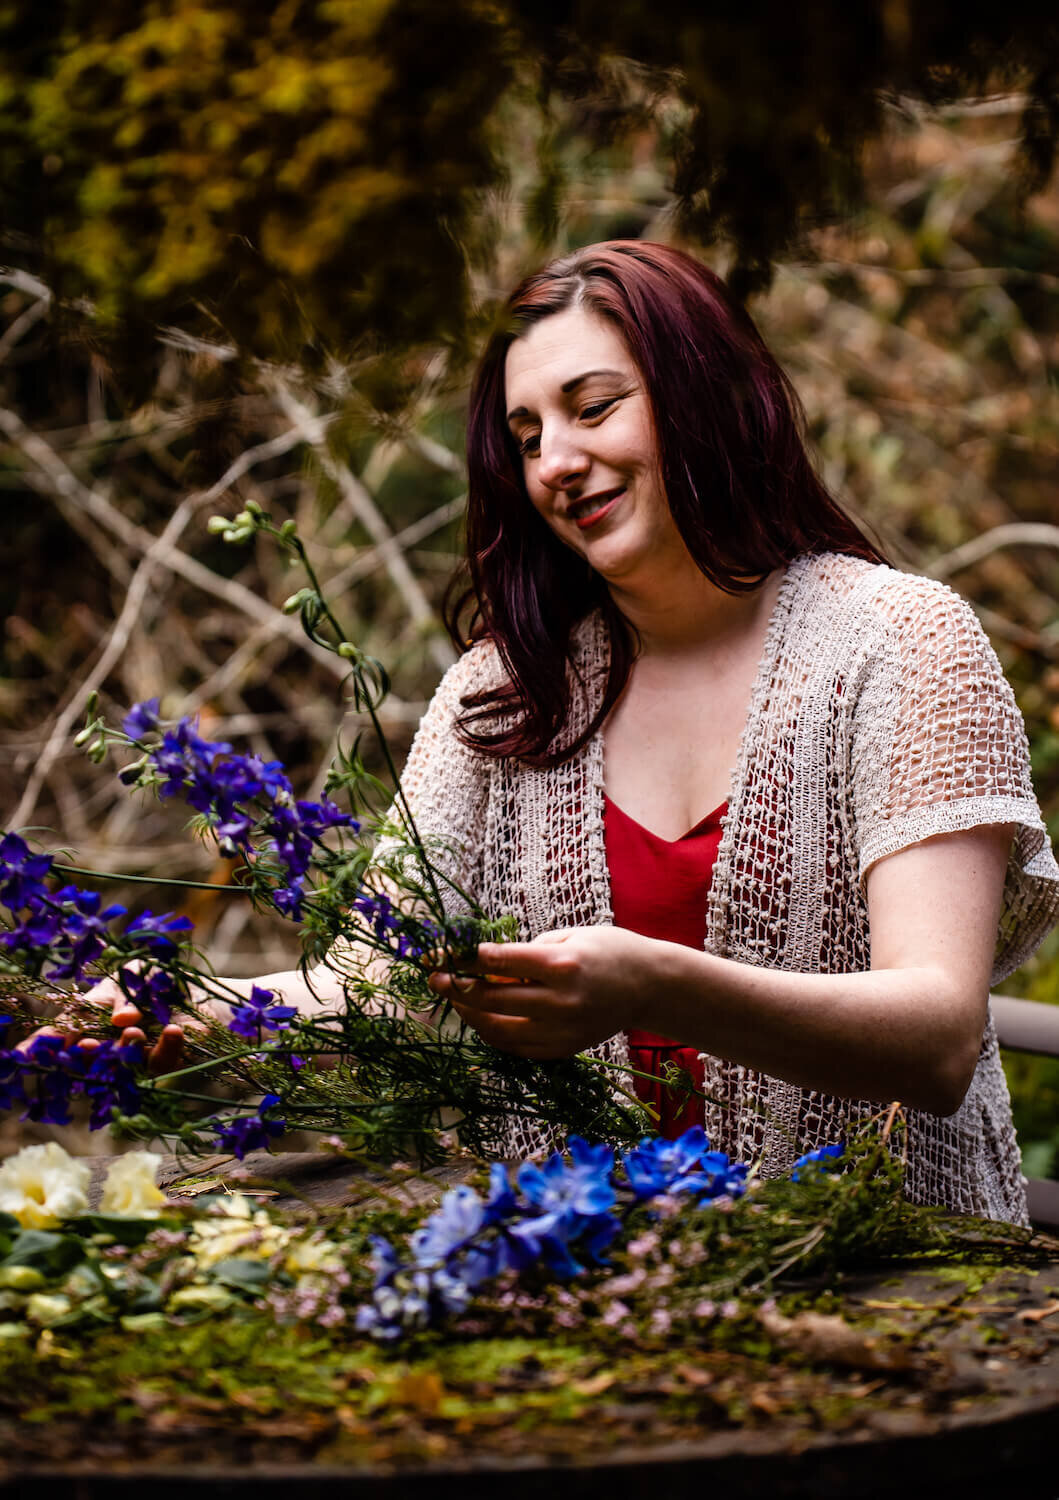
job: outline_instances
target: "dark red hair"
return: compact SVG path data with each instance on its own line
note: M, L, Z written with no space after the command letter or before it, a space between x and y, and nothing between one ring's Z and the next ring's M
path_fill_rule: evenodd
M684 252L650 242L614 241L586 247L527 277L507 299L507 321L485 348L472 389L468 431L467 569L449 592L444 616L457 645L467 644L459 623L471 605L471 638L491 637L510 677L508 688L467 699L459 727L465 741L489 755L517 757L535 765L556 765L577 752L598 729L624 688L637 647L600 576L555 536L526 497L520 457L505 418L505 357L512 342L531 325L572 306L581 306L616 325L641 372L653 412L665 492L677 528L701 572L726 593L750 592L768 574L802 554L833 550L880 562L884 559L829 495L806 454L801 402L750 318L714 273ZM573 689L571 639L575 626L593 609L601 607L611 640L611 664L603 701L586 730L574 739L565 734Z

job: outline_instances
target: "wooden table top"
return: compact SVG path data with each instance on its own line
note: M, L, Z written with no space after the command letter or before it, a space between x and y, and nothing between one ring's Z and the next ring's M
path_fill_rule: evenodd
M862 1416L807 1426L769 1415L768 1389L743 1423L706 1424L700 1436L652 1430L650 1393L609 1388L598 1402L599 1424L583 1420L563 1433L545 1432L538 1450L461 1442L457 1423L436 1422L435 1454L412 1462L335 1461L342 1445L327 1441L294 1462L234 1441L228 1453L215 1433L168 1434L154 1452L113 1450L108 1460L49 1462L39 1437L5 1428L0 1396L0 1497L68 1500L176 1500L181 1497L282 1495L287 1500L374 1495L442 1500L577 1499L598 1495L613 1500L663 1486L667 1500L701 1500L706 1490L728 1497L849 1496L971 1497L985 1492L1052 1499L1059 1491L1059 1242L1042 1240L1033 1266L999 1267L968 1291L945 1265L896 1267L844 1276L836 1290L848 1318L883 1309L895 1328L919 1329L907 1371L881 1360L877 1371L857 1369L855 1385L838 1349L834 1362L836 1384L864 1391ZM329 1206L376 1201L393 1186L335 1156L253 1153L241 1167L229 1157L193 1160L165 1158L160 1178L169 1191L194 1193L226 1184L267 1193L281 1207L307 1201ZM435 1199L466 1171L452 1164L405 1183L399 1192L418 1201ZM107 1162L94 1164L97 1190Z

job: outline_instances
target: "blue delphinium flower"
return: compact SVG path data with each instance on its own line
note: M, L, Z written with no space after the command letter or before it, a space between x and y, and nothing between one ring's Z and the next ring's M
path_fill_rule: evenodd
M263 1029L275 1031L288 1029L298 1012L296 1007L272 1003L275 999L275 992L253 985L248 1000L233 1009L232 1016L228 1023L228 1030L241 1037L260 1041Z
M33 909L48 896L48 889L44 882L53 865L53 856L35 855L20 836L7 832L0 841L0 903L13 912L28 908Z
M445 935L438 923L431 919L403 913L396 909L387 894L362 892L353 901L353 908L366 918L375 938L400 958L419 958L437 951L444 945Z
M702 1169L705 1156L719 1154L709 1152L709 1143L703 1127L696 1125L674 1140L646 1137L622 1158L629 1184L638 1200L664 1194L676 1194L708 1188L710 1179Z
M156 697L134 705L123 721L122 730L131 740L140 741L158 727L160 721L159 710L159 699Z
M574 1240L592 1258L596 1260L620 1228L610 1211L617 1199L613 1182L614 1150L607 1145L591 1146L580 1137L571 1136L566 1143L573 1161L569 1167L560 1153L554 1153L542 1167L526 1161L518 1170L518 1184L527 1199L538 1211L538 1215L507 1227L506 1233L513 1260L524 1263L543 1257L549 1266L560 1274L573 1274L582 1268L569 1249Z
M271 1112L283 1102L278 1095L270 1094L264 1097L258 1106L256 1114L242 1116L224 1120L215 1118L208 1122L214 1130L218 1147L232 1152L241 1161L249 1151L268 1148L271 1140L285 1133L287 1126L284 1120L271 1117Z
M463 1312L469 1304L471 1291L465 1268L431 1267L403 1267L390 1243L380 1236L371 1236L375 1282L371 1301L358 1309L355 1327L381 1340L391 1341L408 1331L425 1328L440 1321L447 1315Z
M65 886L52 896L47 894L34 903L26 916L0 938L3 945L12 950L31 972L40 972L45 963L51 964L46 976L51 979L65 978L82 979L87 966L99 957L111 939L106 925L125 913L126 908L116 903L101 910L101 899L98 893L82 891L73 886Z
M562 1154L555 1151L541 1168L530 1161L523 1163L518 1172L518 1184L527 1199L544 1213L570 1214L585 1217L609 1210L616 1202L616 1190L613 1183L614 1150L608 1145L591 1146L578 1136L571 1136L567 1143L573 1162L569 1167Z
M162 798L168 798L190 790L198 800L209 802L210 772L215 759L231 750L231 746L224 742L212 742L204 739L197 732L191 719L186 718L164 732L160 743L148 752L148 763L155 775L162 780L157 794Z
M265 761L257 755L235 753L229 743L208 741L198 734L193 720L186 718L164 731L159 742L147 751L146 759L122 774L125 780L154 782L162 799L179 795L206 819L224 856L252 858L261 847L274 853L284 877L273 893L273 903L283 915L300 920L305 896L304 878L327 831L338 827L359 831L360 823L326 797L319 801L297 800L280 761ZM158 726L156 702L134 707L125 724L145 733Z
M277 800L263 825L263 832L269 836L276 853L289 878L298 879L307 873L314 852L328 829L339 827L359 828L359 823L349 814L344 813L335 803L325 799L319 803L302 800L291 802Z
M37 1036L23 1052L11 1054L21 1072L21 1101L27 1106L22 1118L41 1123L65 1125L71 1122L71 1100L78 1095L86 1097L91 1104L90 1129L97 1129L108 1123L117 1109L127 1115L138 1111L140 1098L134 1070L143 1063L142 1050L138 1044L121 1045L109 1039L91 1050L56 1036Z
M458 1260L460 1276L468 1286L474 1287L515 1263L506 1237L495 1237L475 1243L475 1237L494 1226L503 1224L518 1212L518 1204L503 1164L493 1163L490 1169L490 1192L485 1201L470 1186L462 1185L447 1192L443 1197L441 1206L410 1239L413 1262L420 1268L441 1264L451 1270Z
M717 1152L707 1152L703 1159L703 1166L709 1177L709 1184L699 1203L719 1198L734 1198L742 1196L746 1191L749 1168L746 1163L732 1163L725 1153Z
M159 969L142 970L129 967L120 971L116 978L133 1004L146 1015L153 1017L162 1026L169 1024L174 1008L186 1000L186 986L168 973Z
M303 914L303 905L305 898L304 881L294 878L283 885L275 887L271 893L272 903L280 914L294 921L300 921Z
M808 1176L838 1169L839 1159L844 1155L844 1143L835 1143L811 1151L802 1156L795 1162L791 1172L792 1180L799 1181Z
M157 916L146 910L131 921L126 928L126 936L135 939L137 946L158 954L167 954L182 935L192 930L194 925L188 917L169 913Z
M140 1096L132 1068L143 1063L142 1049L136 1044L120 1044L115 1041L106 1041L89 1053L74 1044L69 1050L79 1054L81 1073L78 1089L89 1101L91 1109L89 1123L91 1129L98 1129L109 1122L117 1110L126 1116L139 1110Z
M628 1182L638 1200L647 1200L658 1195L701 1194L700 1203L723 1197L740 1197L746 1190L747 1166L743 1163L733 1163L726 1153L709 1149L709 1142L702 1126L693 1126L676 1139L644 1138L637 1147L623 1156Z

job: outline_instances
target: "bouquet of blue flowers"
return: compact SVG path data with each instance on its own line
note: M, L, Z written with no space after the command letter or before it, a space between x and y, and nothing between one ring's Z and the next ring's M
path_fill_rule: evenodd
M36 849L15 830L0 838L0 1004L0 1107L36 1121L68 1125L76 1099L87 1099L91 1127L110 1124L137 1138L170 1137L190 1150L226 1149L241 1157L297 1128L338 1135L351 1150L377 1156L437 1157L439 1133L455 1128L466 1147L487 1151L513 1113L536 1119L557 1140L569 1132L630 1144L642 1130L645 1114L604 1070L586 1058L541 1065L495 1051L448 1014L426 982L433 967L459 968L483 941L513 936L511 919L491 919L447 875L419 835L377 715L389 685L384 669L349 641L323 594L293 522L277 528L260 508L250 504L233 522L220 517L214 527L235 543L268 534L302 562L309 582L288 601L310 638L348 662L353 701L374 726L391 785L388 791L366 768L359 746L340 748L320 800L299 799L281 764L204 737L193 720L165 721L157 698L135 705L117 729L103 721L94 694L78 741L99 764L115 746L127 759L119 774L124 785L188 806L193 830L233 864L231 880L207 887L299 924L303 950L302 971L311 990L311 964L324 958L342 981L341 1003L322 1004L308 1016L262 985L245 993L215 976L192 942L192 923L182 914L129 911L68 878L93 874ZM121 1045L80 994L103 976L110 976L143 1020L145 1040L187 1017L186 1054L178 1067L153 1075L143 1045ZM68 1028L11 1045L12 1015L31 1019L17 996L41 985L64 1003Z

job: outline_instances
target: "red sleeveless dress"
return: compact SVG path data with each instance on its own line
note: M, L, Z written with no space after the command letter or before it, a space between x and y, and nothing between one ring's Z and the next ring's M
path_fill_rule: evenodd
M704 945L707 896L722 832L720 820L728 808L726 803L715 809L678 840L670 842L648 831L605 797L605 839L615 925L648 937L679 943L701 951ZM697 1088L703 1087L703 1070L697 1050L643 1029L627 1033L631 1065L644 1072L659 1075L666 1061L672 1060L691 1075ZM632 1079L637 1096L660 1114L656 1133L671 1140L704 1119L702 1101L695 1097L685 1102L662 1086L641 1078Z

